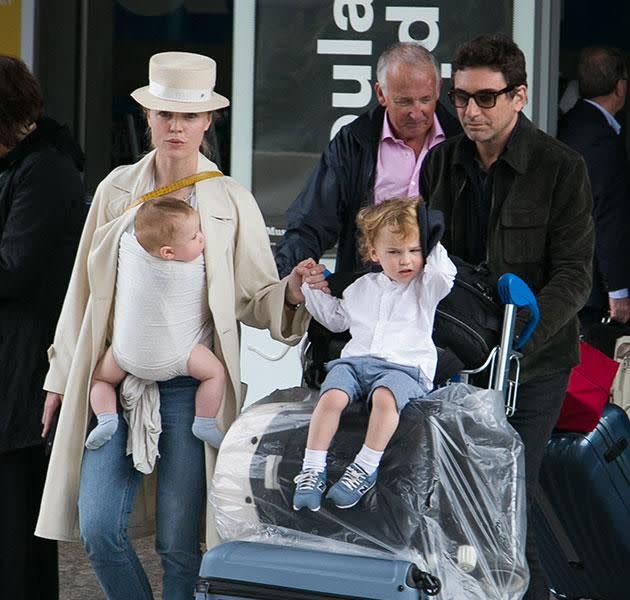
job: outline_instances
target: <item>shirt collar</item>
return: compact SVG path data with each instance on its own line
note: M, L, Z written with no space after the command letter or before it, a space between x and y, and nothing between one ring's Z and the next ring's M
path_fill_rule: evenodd
M583 99L588 103L595 107L603 114L611 128L615 131L616 134L620 134L621 126L612 113L599 104L593 101L588 99Z
M434 112L432 126L429 131L425 140L424 146L430 148L438 143L438 141L442 141L445 137L444 131ZM397 142L399 141L403 143L405 142L399 139L395 134L389 122L387 110L386 112L385 110L383 120L383 125L380 138L381 142L387 139Z
M521 113L519 113L516 124L511 131L505 146L494 165L502 160L507 163L518 172L524 172L523 159L518 151L518 147L515 142L521 130L527 126L527 118ZM475 143L463 134L460 153L455 161L468 166L472 165L477 166L476 158L477 152Z

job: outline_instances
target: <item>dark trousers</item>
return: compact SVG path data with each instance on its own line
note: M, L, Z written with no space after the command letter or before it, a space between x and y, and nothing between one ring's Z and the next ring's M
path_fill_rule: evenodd
M0 454L0 481L2 485L0 496L0 598L15 600L58 600L58 575L57 546L56 542L35 537L34 532L39 509L48 461L45 455L44 446L41 445Z
M519 434L524 444L526 476L527 513L528 525L531 521L530 509L538 487L539 472L546 445L557 421L566 390L570 371L568 369L531 380L519 386L516 413L508 420ZM530 582L528 590L523 600L549 600L549 588L540 561L533 527L527 526L526 556L530 573Z

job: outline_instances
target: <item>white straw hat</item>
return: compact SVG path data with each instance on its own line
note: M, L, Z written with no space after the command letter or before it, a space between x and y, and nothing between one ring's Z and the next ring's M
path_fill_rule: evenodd
M152 56L149 63L149 85L135 90L131 95L140 105L148 109L182 113L189 112L201 112L210 111L226 107L230 104L229 99L213 91L216 79L216 61L206 56L184 52L164 52Z

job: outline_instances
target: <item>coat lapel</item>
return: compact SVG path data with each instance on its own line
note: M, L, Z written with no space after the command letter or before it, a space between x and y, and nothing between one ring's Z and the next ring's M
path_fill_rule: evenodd
M154 182L154 166L155 150L149 153L138 162L122 171L120 175L112 180L113 187L130 194L130 200L133 202L143 194L151 190Z
M234 242L235 217L234 212L228 201L227 192L223 189L217 194L217 186L225 186L220 178L200 182L197 186L197 193L198 205L204 236L206 241L204 253L208 286L208 296L210 308L213 314L220 310L220 300L222 295L220 291L223 286L228 285L228 279L227 275L231 270L228 265L229 258L233 253L229 251Z

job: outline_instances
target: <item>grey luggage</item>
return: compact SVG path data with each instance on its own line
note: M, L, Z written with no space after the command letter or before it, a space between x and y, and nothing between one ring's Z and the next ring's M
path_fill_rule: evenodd
M365 556L355 556L274 545L246 542L225 542L204 554L194 600L414 600L425 599L439 592L441 583L408 561L379 559Z

